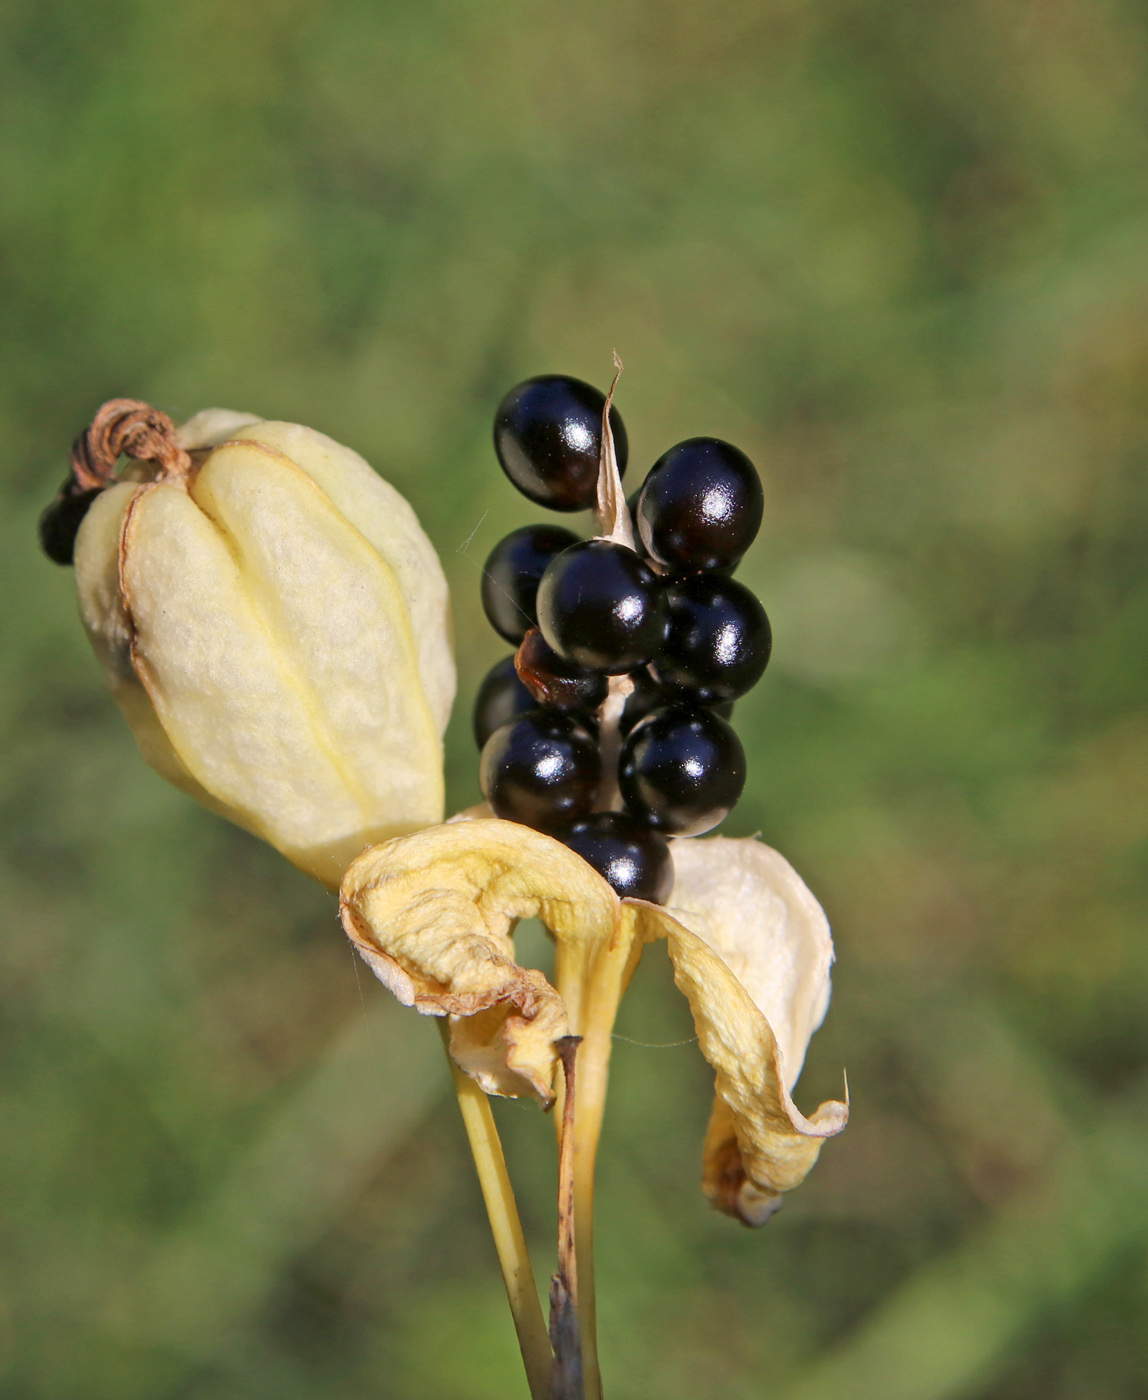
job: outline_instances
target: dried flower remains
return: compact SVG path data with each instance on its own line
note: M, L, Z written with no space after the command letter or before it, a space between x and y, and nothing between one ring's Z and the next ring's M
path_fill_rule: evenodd
M665 939L677 985L689 1001L701 1051L714 1071L715 1100L702 1156L702 1187L714 1205L748 1225L761 1225L813 1166L823 1141L845 1127L848 1104L830 1100L806 1118L791 1099L810 1038L828 1007L833 949L825 914L790 864L759 840L671 835L706 826L667 822L647 834L622 807L618 778L627 702L650 705L650 677L571 671L528 624L504 619L503 634L523 637L518 666L526 697L491 692L497 738L498 705L597 706L590 721L559 720L595 745L585 798L599 809L583 828L551 835L479 807L444 823L442 737L456 689L446 584L437 556L408 503L355 453L310 428L209 409L179 427L149 405L119 399L104 406L74 447L70 476L40 525L46 553L74 565L82 619L109 686L150 765L208 807L261 836L328 888L339 888L342 923L364 960L399 1001L439 1020L488 1210L534 1400L599 1399L592 1241L594 1175L617 1008L647 944ZM547 1333L487 1095L533 1098L560 1123L559 1260ZM578 459L536 489L569 509L596 501L602 542L622 558L637 549L615 455L616 410L590 387L554 376L519 387L554 396L579 418ZM556 942L554 981L516 958L515 927L537 916ZM634 851L655 861L645 885L588 863L603 840L620 850L635 825ZM712 547L735 558L756 529L751 499ZM515 399L519 419L501 426L512 445L545 428ZM753 486L752 464L724 455L713 470ZM650 589L658 585L661 511L652 514ZM557 489L577 477L574 506ZM520 683L505 666L500 687ZM768 622L758 672L768 658Z

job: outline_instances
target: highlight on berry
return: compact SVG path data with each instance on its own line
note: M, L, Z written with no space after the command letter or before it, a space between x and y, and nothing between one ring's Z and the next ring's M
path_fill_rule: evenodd
M565 527L543 522L512 531L490 551L480 585L484 612L495 631L519 650L495 665L479 687L473 715L483 795L495 815L551 834L582 856L622 895L665 904L673 889L672 848L667 838L707 833L723 821L741 796L746 778L745 752L730 722L734 702L760 681L771 655L772 633L763 605L732 574L759 532L765 506L761 482L753 463L737 447L713 437L694 437L664 451L626 502L632 537L596 519L584 539ZM607 394L575 377L551 374L530 378L507 392L495 413L493 446L510 483L535 503L563 513L596 508L599 475L608 468L603 442ZM628 439L621 415L611 402L609 423L619 477L628 463Z

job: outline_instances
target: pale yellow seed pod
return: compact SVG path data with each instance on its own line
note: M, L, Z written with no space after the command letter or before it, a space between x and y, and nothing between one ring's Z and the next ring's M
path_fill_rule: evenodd
M164 438L163 466L153 459L134 464L94 500L76 539L75 561L81 616L110 686L149 765L212 809L265 839L302 869L334 889L348 864L366 845L436 824L444 815L442 739L455 690L447 589L440 562L409 504L355 452L306 427L209 409ZM122 407L110 453L149 457L155 446L133 446Z

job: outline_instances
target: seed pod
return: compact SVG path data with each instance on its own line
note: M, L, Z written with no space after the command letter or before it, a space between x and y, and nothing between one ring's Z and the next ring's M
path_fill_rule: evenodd
M78 532L75 555L81 615L107 679L149 765L211 808L257 834L331 888L363 846L442 821L443 810L442 735L454 695L447 589L439 561L408 503L357 454L309 428L216 410L202 412L176 432L167 417L130 400L106 404L73 454L74 471L108 482L121 451L141 460L98 494Z

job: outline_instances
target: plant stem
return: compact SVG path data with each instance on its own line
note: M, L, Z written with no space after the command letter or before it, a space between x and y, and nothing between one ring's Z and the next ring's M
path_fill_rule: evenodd
M450 1027L447 1018L440 1018L439 1026L486 1208L529 1385L532 1400L547 1400L552 1360L548 1334L499 1136L487 1096L455 1063L449 1052Z
M578 1268L578 1311L581 1335L586 1400L602 1400L596 1329L596 1297L593 1258L593 1220L595 1164L605 1107L613 1029L619 1003L641 956L643 944L628 922L623 923L610 946L558 943L555 983L567 1006L571 1030L583 1038L578 1054L578 1087L574 1134L574 1206ZM561 1095L556 1114L564 1107Z
M579 1290L578 1285L574 1175L576 1100L576 1053L581 1042L578 1036L566 1036L555 1042L563 1068L563 1087L564 1099L560 1140L558 1195L558 1268L551 1281L550 1302L550 1336L554 1354L550 1400L586 1400L578 1307Z

